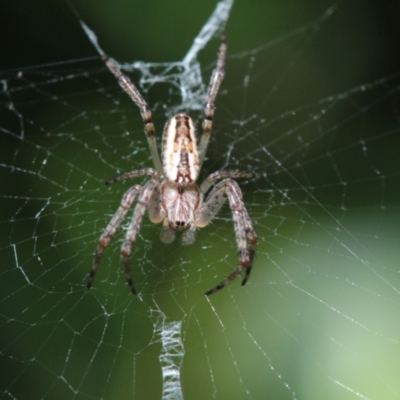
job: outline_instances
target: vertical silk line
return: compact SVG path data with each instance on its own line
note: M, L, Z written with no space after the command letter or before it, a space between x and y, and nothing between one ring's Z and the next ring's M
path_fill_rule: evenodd
M178 400L183 399L180 377L180 372L184 354L185 354L181 333L182 321L174 321L169 323L165 323L165 318L158 318L155 334L161 339L162 347L159 357L162 370L163 383L162 398L164 400Z

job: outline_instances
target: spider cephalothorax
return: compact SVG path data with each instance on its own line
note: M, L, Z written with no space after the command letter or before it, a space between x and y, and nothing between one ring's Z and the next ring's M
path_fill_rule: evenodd
M242 194L238 185L232 178L249 177L253 174L237 171L218 171L210 175L198 186L196 183L206 152L212 127L214 108L214 101L223 77L226 52L226 42L224 34L221 39L217 65L212 74L207 94L202 127L202 134L198 143L193 120L187 115L182 113L176 114L169 119L164 128L161 160L158 153L153 122L146 102L129 78L122 74L115 62L103 55L104 63L116 77L122 87L139 108L144 123L144 127L153 161L155 167L127 172L107 182L109 184L129 178L147 175L151 177L143 186L137 185L130 187L124 195L117 211L105 229L98 242L94 260L90 271L87 287L91 287L102 253L122 221L133 202L137 198L135 209L121 248L121 256L127 280L132 292L136 294L129 265L129 256L140 227L143 216L147 208L151 223L162 223L161 240L165 243L171 243L175 237L175 230L182 230L182 244L190 244L194 242L196 229L206 226L217 214L227 198L231 209L237 245L239 252L239 264L233 272L214 288L205 293L209 295L221 289L231 282L236 276L245 271L242 286L246 283L250 273L257 241L257 237L242 199ZM213 187L204 200L204 195Z

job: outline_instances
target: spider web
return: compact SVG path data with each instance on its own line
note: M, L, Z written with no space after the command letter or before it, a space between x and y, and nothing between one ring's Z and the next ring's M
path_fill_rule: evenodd
M1 286L0 399L25 399L227 398L320 399L394 399L399 397L400 283L398 260L400 255L399 112L399 32L395 18L398 6L357 1L271 4L204 2L198 5L153 0L145 5L138 1L99 7L98 2L44 8L34 9L26 3L11 2L3 13L14 25L2 24L3 36L16 38L12 47L4 40L2 52L0 125L1 227ZM225 207L209 227L199 230L194 246L181 246L179 237L169 246L159 241L160 227L144 219L132 256L132 273L139 296L130 295L118 255L127 220L105 251L91 291L85 285L98 238L117 207L130 182L105 187L103 181L127 170L152 166L138 110L100 60L95 45L117 61L137 85L151 106L159 140L166 117L180 109L201 122L203 98L217 54L219 33L225 29L228 39L226 75L216 101L215 126L201 177L222 168L259 172L261 179L240 179L244 200L260 240L253 270L246 287L240 287L240 277L214 296L203 295L237 266L237 252L229 207Z

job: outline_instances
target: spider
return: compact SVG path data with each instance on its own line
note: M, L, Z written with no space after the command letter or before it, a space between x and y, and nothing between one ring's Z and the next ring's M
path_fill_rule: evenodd
M102 58L108 68L116 77L120 85L138 107L140 111L154 167L126 172L106 182L110 184L130 178L149 176L149 180L142 186L134 185L125 192L119 207L99 239L87 284L90 289L99 264L102 254L136 198L137 202L120 251L127 281L132 293L136 294L129 264L129 258L132 246L136 239L146 208L151 222L162 223L161 242L170 243L175 239L175 230L182 230L182 244L192 244L195 240L196 228L205 227L217 214L227 199L231 209L237 246L239 250L239 265L219 284L204 294L210 295L223 288L244 271L243 286L247 283L251 270L257 241L257 237L251 221L242 199L242 193L234 178L251 177L255 174L237 171L218 171L211 174L198 186L196 182L204 160L212 128L214 109L214 102L223 78L227 44L225 35L221 35L217 64L211 76L206 99L201 138L197 143L196 131L192 119L184 113L175 114L168 120L163 131L162 148L162 163L158 153L154 126L148 105L131 80L123 74L115 62L103 54ZM204 200L204 195L213 187Z

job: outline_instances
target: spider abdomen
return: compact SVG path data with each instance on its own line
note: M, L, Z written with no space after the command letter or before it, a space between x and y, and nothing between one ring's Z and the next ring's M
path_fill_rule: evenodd
M193 184L197 179L199 171L199 159L197 147L195 129L192 119L186 114L181 113L175 115L169 119L165 126L163 136L163 150L162 154L163 170L165 176L167 180L174 182L182 186Z

